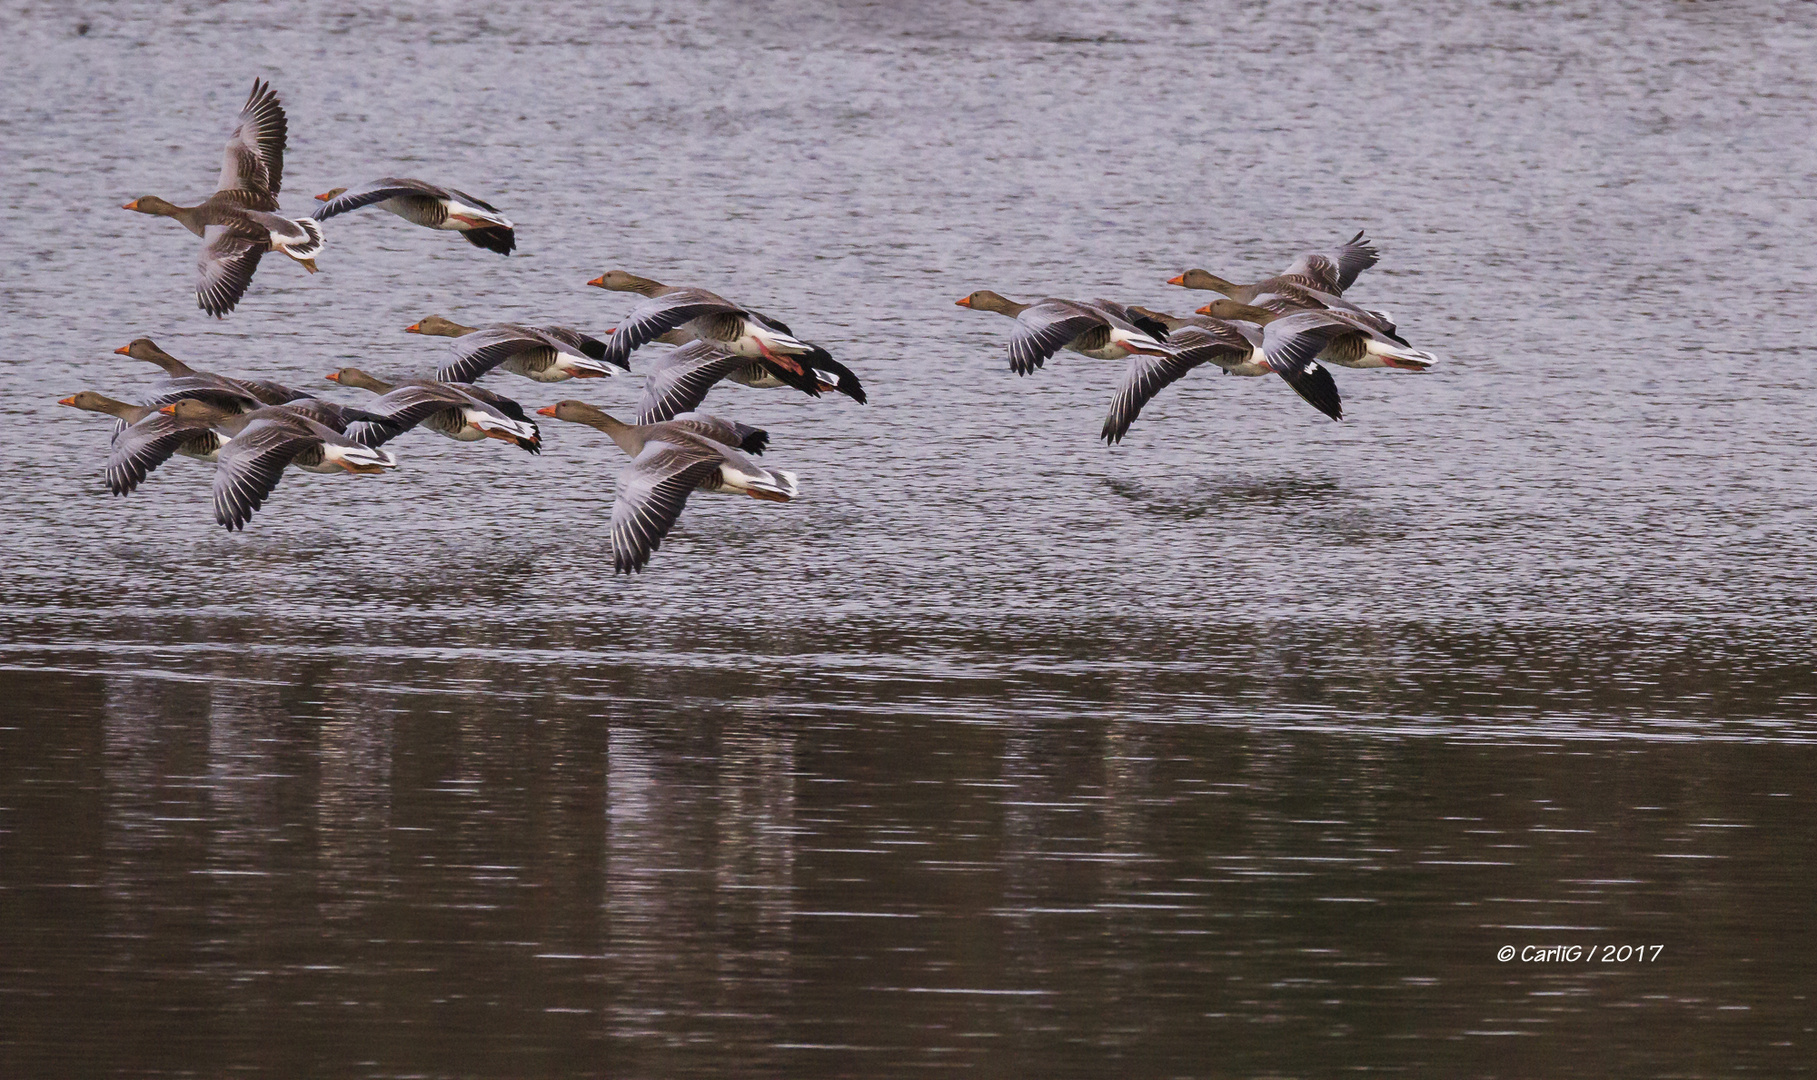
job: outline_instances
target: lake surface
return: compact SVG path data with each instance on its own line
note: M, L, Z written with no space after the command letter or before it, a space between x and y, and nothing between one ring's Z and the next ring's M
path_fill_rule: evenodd
M0 53L0 404L7 418L0 650L0 1076L649 1077L712 1076L1792 1076L1817 1062L1817 870L1817 330L1817 6L1757 4L931 4L556 5L532 12L344 4L8 6ZM341 365L426 374L447 345L401 332L424 315L612 327L631 305L583 282L612 267L714 289L782 318L861 374L872 404L725 386L705 408L771 430L770 461L802 477L792 505L697 497L643 576L612 576L606 527L620 452L593 430L549 422L542 457L413 434L395 444L404 468L378 479L290 474L242 535L211 523L207 465L176 459L125 500L102 486L108 423L53 402L84 387L134 398L159 380L112 349L145 335L199 367L314 387ZM1430 375L1337 370L1347 420L1330 424L1275 381L1196 374L1157 397L1118 448L1095 438L1121 367L1066 353L1027 379L1006 370L1007 319L953 307L970 290L1119 299L1182 312L1208 299L1163 284L1194 265L1246 281L1365 227L1384 255L1351 292L1444 360ZM118 206L145 193L191 201L212 189L223 139L254 76L273 80L291 119L283 204L383 174L419 175L494 199L520 226L510 260L372 211L333 220L316 277L270 257L237 312L217 323L193 306L194 237ZM501 374L487 384L534 407L571 395L629 414L638 379L544 387ZM1591 949L1556 963L1520 959L1527 946Z

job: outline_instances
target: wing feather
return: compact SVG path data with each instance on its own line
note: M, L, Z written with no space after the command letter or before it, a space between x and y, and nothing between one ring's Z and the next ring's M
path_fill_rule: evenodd
M653 424L692 411L701 404L714 385L731 374L751 364L751 360L729 352L709 342L696 341L664 354L647 372L639 409L638 424Z
M661 296L648 299L636 306L619 324L606 343L605 361L628 369L628 357L632 351L674 329L697 318L715 315L743 316L743 310L715 295L699 289L678 289Z
M256 81L224 148L223 163L217 187L221 191L250 191L275 197L280 192L287 139L287 118L277 96L268 83Z
M723 458L712 450L696 444L651 440L617 479L611 526L611 535L615 572L628 574L641 571L679 517L689 495L718 472Z
M232 311L249 286L266 246L239 235L226 226L210 225L204 229L204 243L198 265L197 299L199 308L218 318Z
M1026 375L1043 366L1046 361L1080 335L1094 328L1106 326L1108 321L1103 313L1069 301L1045 298L1023 310L1017 317L1017 328L1008 346L1011 370L1020 375Z

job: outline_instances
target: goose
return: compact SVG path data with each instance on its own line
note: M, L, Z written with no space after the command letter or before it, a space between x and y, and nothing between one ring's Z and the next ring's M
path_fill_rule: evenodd
M1018 325L1008 346L1011 370L1020 375L1030 374L1063 348L1096 359L1120 360L1138 354L1169 357L1174 351L1161 340L1167 333L1164 326L1139 316L1124 306L1101 300L1087 303L1048 297L1028 304L1012 301L991 290L979 290L955 302L957 306L1002 314L1017 319Z
M346 431L349 438L364 445L378 446L419 424L456 441L479 441L490 437L510 442L533 454L540 453L540 431L516 401L473 386L425 380L407 380L397 383L385 382L355 367L345 367L326 376L328 380L381 395L363 412L371 419Z
M611 366L601 362L608 348L603 342L567 327L538 327L501 323L482 328L467 327L433 314L406 328L407 333L454 338L451 348L455 358L440 367L435 378L447 382L471 383L496 367L541 382L558 382L573 378L599 378L616 374ZM619 366L628 370L628 365L620 361Z
M310 393L267 380L237 379L195 369L161 349L150 338L139 338L113 351L117 354L152 363L163 369L170 379L159 392L146 400L145 405L162 405L186 397L207 400L230 410L243 412L268 405L275 405L313 397Z
M373 474L397 468L397 458L388 451L354 442L291 405L270 406L247 413L229 414L202 401L184 400L164 406L160 411L183 421L205 423L229 437L218 453L213 489L214 519L230 531L242 529L275 489L287 464L311 472Z
M1262 328L1248 323L1204 317L1182 319L1136 306L1131 311L1164 324L1168 332L1167 342L1175 351L1168 355L1135 354L1130 357L1128 368L1103 426L1101 437L1113 444L1121 441L1142 408L1161 390L1202 364L1211 363L1229 374L1248 376L1278 374L1307 402L1333 420L1342 420L1341 397L1329 372L1312 360L1280 372L1268 364L1264 353Z
M115 495L125 495L136 489L152 471L175 454L213 462L225 440L201 421L177 419L152 406L128 404L92 391L83 391L60 400L57 404L116 417L120 421L112 438L105 476L109 490Z
M256 81L227 144L216 192L195 207L180 207L156 196L144 196L123 205L123 209L173 218L205 241L198 267L197 305L211 316L222 317L234 309L247 288L265 251L280 251L302 264L310 273L317 272L314 259L325 246L321 225L310 219L287 219L277 214L288 122L276 95L266 83Z
M1199 313L1225 319L1239 319L1262 325L1266 360L1276 371L1302 366L1315 358L1343 367L1360 369L1383 368L1424 372L1439 360L1434 354L1409 347L1394 332L1394 327L1366 311L1341 309L1277 310L1223 299L1198 309Z
M797 478L790 472L768 469L746 455L760 452L768 441L766 432L694 412L653 424L625 424L593 406L573 399L539 409L538 414L590 426L606 433L632 460L617 477L611 527L615 573L639 573L677 520L689 495L695 490L747 496L767 501L788 502L798 494Z
M646 370L644 387L638 408L638 422L644 424L660 422L696 409L715 385L722 380L762 389L790 386L816 397L836 387L819 381L811 376L805 380L767 360L754 361L709 342L696 340L663 354Z
M1235 284L1200 269L1189 270L1169 280L1170 284L1194 290L1219 292L1241 303L1254 303L1259 296L1270 293L1293 294L1304 288L1339 295L1349 288L1359 274L1379 261L1379 252L1359 231L1351 240L1329 252L1311 252L1303 254L1281 274L1246 285Z
M863 404L868 398L854 373L835 362L823 347L797 339L786 324L700 288L670 286L620 270L612 270L590 281L588 285L612 291L635 292L647 298L630 312L612 332L605 359L623 366L633 350L658 339L677 345L700 339L753 361L765 361L765 370L774 378L816 396L825 385ZM830 373L834 381L828 386L815 373Z
M324 205L316 209L313 216L318 221L364 207L373 205L417 225L436 230L458 231L472 245L508 256L515 248L514 224L492 205L468 194L415 179L387 177L352 188L340 187L316 196Z

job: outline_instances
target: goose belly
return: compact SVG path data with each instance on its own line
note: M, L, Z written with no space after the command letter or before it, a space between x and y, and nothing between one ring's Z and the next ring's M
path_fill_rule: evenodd
M1089 347L1083 348L1067 345L1068 350L1094 359L1115 361L1127 359L1131 355L1130 351L1124 348L1119 344L1113 342L1095 348Z
M737 370L727 375L726 380L749 387L766 389L782 387L788 385L760 365L752 365Z
M572 377L571 372L562 369L559 365L560 354L553 348L546 346L532 346L518 353L499 366L504 370L540 382L559 382Z
M1368 340L1363 334L1347 333L1331 340L1316 358L1338 366L1355 368L1388 366L1381 359L1370 354L1368 347Z
M435 229L452 229L458 227L447 223L447 211L439 202L424 198L393 197L375 204L378 208L389 212L419 226Z
M421 423L425 426L445 437L459 441L479 441L487 438L486 433L471 423L464 409L448 409L434 414Z

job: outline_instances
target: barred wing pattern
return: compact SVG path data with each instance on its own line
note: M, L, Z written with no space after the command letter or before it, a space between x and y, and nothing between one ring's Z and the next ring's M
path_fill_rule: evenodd
M275 197L280 192L287 139L287 118L275 93L267 82L256 81L224 149L223 164L217 187L218 191L243 191Z
M676 522L690 493L718 474L723 457L705 448L652 439L618 477L611 523L611 534L615 572L630 573L640 571Z

